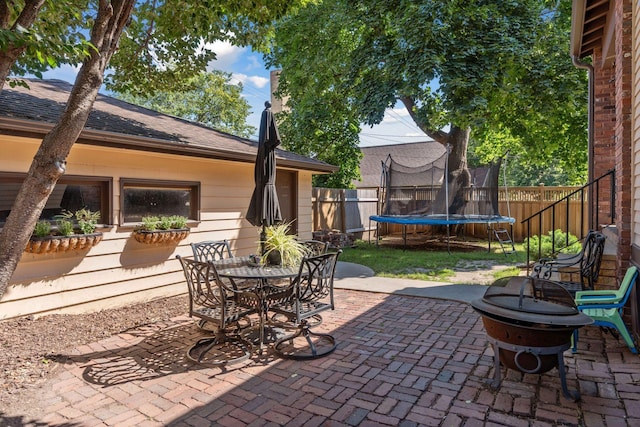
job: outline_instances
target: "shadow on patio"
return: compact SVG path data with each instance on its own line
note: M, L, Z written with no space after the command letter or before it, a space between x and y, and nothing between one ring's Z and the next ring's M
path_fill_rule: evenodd
M468 304L437 299L336 289L337 310L323 314L325 321L318 329L332 331L338 342L338 349L327 357L305 362L274 359L271 353L227 368L213 368L189 363L185 351L201 333L187 316L124 333L79 349L68 355L63 371L38 390L34 390L41 405L42 419L20 421L27 425L73 426L123 425L431 425L639 425L640 421L640 359L629 352L626 346L595 328L582 329L578 354L566 354L568 388L579 389L583 401L576 403L563 398L556 368L540 376L508 371L498 392L488 388L487 383L493 376L493 358L480 317ZM14 418L0 418L0 425L16 425Z

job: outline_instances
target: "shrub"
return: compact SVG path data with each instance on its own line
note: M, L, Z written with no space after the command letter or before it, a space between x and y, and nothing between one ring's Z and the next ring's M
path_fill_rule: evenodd
M530 252L534 261L537 261L539 252L541 258L545 258L552 257L559 253L575 254L580 252L581 248L581 243L578 238L570 233L564 233L562 230L558 229L540 237L536 235L531 237L532 238L525 239L524 246L527 247L527 239L529 244ZM555 247L552 245L555 241ZM555 248L555 254L552 250ZM567 246L567 240L569 244Z

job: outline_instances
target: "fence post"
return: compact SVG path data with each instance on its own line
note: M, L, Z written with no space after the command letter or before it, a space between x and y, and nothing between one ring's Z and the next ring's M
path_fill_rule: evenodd
M319 195L319 189L316 187L312 187L312 201L313 223L313 228L312 232L320 229L319 224L320 212L318 199Z
M342 233L346 233L346 226L347 222L346 213L346 190L342 188L339 192L339 203L340 211L341 227L341 231Z

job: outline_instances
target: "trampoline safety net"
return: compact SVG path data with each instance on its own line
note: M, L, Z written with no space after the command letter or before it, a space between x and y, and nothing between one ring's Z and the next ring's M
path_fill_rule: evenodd
M387 159L382 165L382 184L384 191L383 216L414 216L454 218L464 220L501 217L498 207L498 180L502 159L495 161L489 166L487 174L481 186L477 187L473 186L463 189L464 199L464 208L454 214L450 210L456 191L446 180L447 168L447 151L441 157L432 162L419 166L408 167L397 162L389 155Z

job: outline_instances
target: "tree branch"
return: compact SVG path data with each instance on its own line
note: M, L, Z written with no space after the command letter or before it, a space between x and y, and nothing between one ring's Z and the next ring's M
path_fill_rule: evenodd
M424 132L430 137L444 146L447 142L449 137L448 133L441 130L437 130L431 129L423 121L419 119L415 113L415 102L413 98L408 96L400 96L399 98L403 103L408 111L411 117L419 128Z

